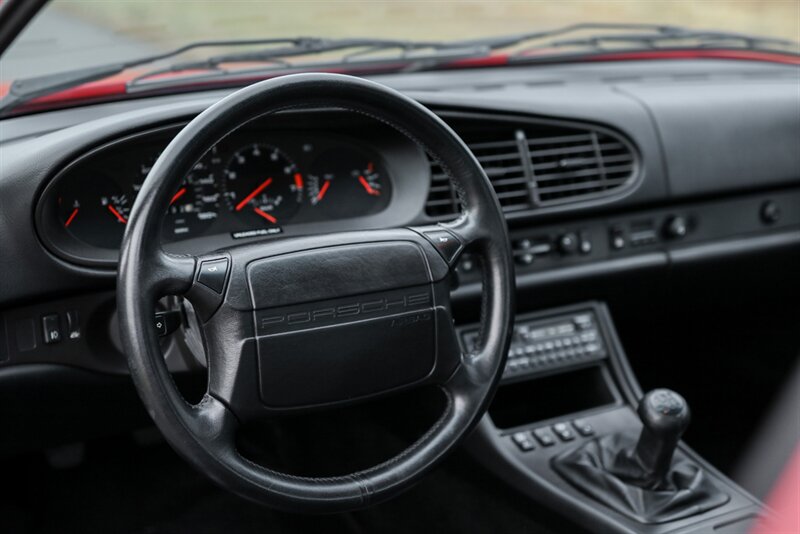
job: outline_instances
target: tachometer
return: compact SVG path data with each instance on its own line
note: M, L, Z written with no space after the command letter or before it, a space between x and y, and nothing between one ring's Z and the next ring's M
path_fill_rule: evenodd
M297 212L303 200L304 182L294 163L279 149L271 145L256 143L241 148L234 153L224 171L223 194L229 210L236 213L250 226L279 225L287 221Z
M391 191L385 172L376 160L365 152L350 147L327 150L314 161L308 176L308 199L310 204L319 207L329 215L336 218L354 217L378 212L387 206Z

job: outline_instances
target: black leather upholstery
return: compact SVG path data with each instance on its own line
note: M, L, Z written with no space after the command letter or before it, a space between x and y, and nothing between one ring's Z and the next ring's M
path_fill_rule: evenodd
M215 104L186 126L160 156L137 197L122 245L118 279L118 302L121 332L133 380L148 411L171 445L197 468L228 489L253 500L288 510L326 512L362 507L394 496L436 465L458 443L482 416L499 380L510 340L513 311L513 268L504 218L490 183L465 144L438 117L414 101L376 83L340 75L303 74L261 82L241 90ZM452 178L465 209L461 219L445 226L476 254L485 267L481 338L476 354L462 355L457 367L440 384L450 400L440 420L420 439L397 457L370 469L345 476L321 479L296 477L278 473L243 458L235 448L235 434L243 412L234 407L231 377L239 371L245 352L219 357L231 344L243 349L254 346L252 324L236 318L253 315L228 304L229 299L247 303L246 262L263 247L266 255L272 244L251 245L242 256L233 249L226 252L233 262L227 293L217 314L224 319L207 321L206 347L211 387L199 405L189 405L178 393L165 366L152 325L153 306L158 297L165 294L200 294L192 289L198 258L170 256L159 248L160 220L175 189L197 159L211 146L235 128L256 117L275 112L304 108L339 108L365 114L397 128L437 159ZM347 235L340 244L367 237ZM419 243L428 243L416 233ZM438 311L448 311L447 302ZM402 239L411 240L408 230Z

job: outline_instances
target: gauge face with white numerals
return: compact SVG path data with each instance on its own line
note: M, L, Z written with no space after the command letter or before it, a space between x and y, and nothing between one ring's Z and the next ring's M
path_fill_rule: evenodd
M312 164L308 177L307 197L310 204L334 218L343 218L360 216L379 212L388 205L391 190L389 182L386 178L386 173L379 161L367 153L356 148L345 147L332 149L322 153Z
M286 223L296 214L303 201L304 181L293 161L283 152L275 146L261 143L254 143L240 148L233 154L223 172L223 196L228 209L235 214L250 227L274 226Z
M133 202L131 193L125 191L108 175L101 173L89 173L82 176L80 187L74 184L64 184L57 197L58 217L64 229L75 237L91 245L102 248L112 249L119 246L128 220Z

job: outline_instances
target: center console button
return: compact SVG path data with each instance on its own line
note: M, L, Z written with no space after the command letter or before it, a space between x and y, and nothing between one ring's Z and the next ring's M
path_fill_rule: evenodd
M518 448L524 452L526 452L534 449L535 447L534 443L530 436L527 432L518 432L512 435L512 441L516 444Z
M544 427L533 430L532 433L538 442L544 447L549 447L555 445L556 441L555 438L549 429Z
M585 437L591 436L595 434L594 428L591 424L586 421L582 419L575 419L572 423L573 426L579 434Z
M570 441L575 439L575 435L571 428L565 423L556 423L552 428L554 433L563 441Z

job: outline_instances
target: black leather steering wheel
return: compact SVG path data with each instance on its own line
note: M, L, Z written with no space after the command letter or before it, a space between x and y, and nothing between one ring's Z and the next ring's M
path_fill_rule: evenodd
M382 85L353 77L325 74L301 74L265 81L238 91L216 103L191 121L161 154L139 192L122 242L117 291L121 333L134 383L151 417L174 449L222 486L246 498L282 509L305 512L333 512L362 507L392 497L430 470L463 438L484 413L499 380L510 341L513 307L513 265L504 218L493 190L482 168L459 137L438 117L418 103ZM225 136L252 119L277 112L309 108L340 109L367 115L404 133L438 161L450 176L464 208L456 222L432 226L332 234L257 242L198 257L164 253L160 241L162 219L182 179L207 150ZM279 473L245 459L234 446L237 428L247 420L287 412L354 402L425 384L436 384L447 394L446 409L434 426L400 455L370 469L335 478L305 478ZM191 406L178 392L163 359L153 321L156 300L165 295L186 295L201 319L209 375L207 391L201 402ZM475 352L462 355L456 338L450 306L449 276L461 251L471 250L483 265L484 285L480 338Z

